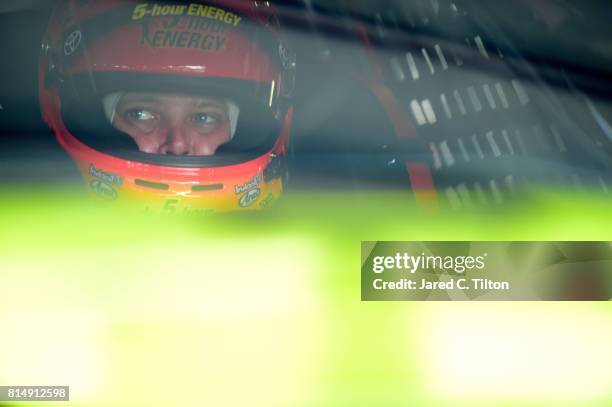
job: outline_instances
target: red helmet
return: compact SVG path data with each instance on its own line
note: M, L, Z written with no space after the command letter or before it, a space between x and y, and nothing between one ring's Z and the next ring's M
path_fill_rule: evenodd
M92 193L105 199L143 198L151 210L162 209L177 212L196 210L206 212L265 208L281 194L285 177L285 159L292 113L291 96L294 79L295 59L279 31L279 23L268 2L225 0L196 3L135 2L127 0L100 2L70 0L57 7L51 18L43 44L39 73L39 89L42 114L62 146L76 162Z

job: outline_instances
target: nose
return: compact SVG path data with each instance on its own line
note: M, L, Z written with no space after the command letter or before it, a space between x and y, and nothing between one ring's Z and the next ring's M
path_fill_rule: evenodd
M186 155L190 153L190 148L188 136L187 132L180 124L171 128L167 132L165 142L160 149L160 153L165 154L182 155Z

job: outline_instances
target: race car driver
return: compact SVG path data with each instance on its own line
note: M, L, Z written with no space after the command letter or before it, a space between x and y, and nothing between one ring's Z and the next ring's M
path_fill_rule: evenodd
M62 146L76 162L93 195L112 201L143 201L150 210L221 212L265 208L281 195L284 181L284 157L287 150L292 112L291 100L295 59L280 31L278 20L268 2L222 0L205 3L140 3L129 0L106 2L86 2L71 0L59 5L52 15L43 44L39 73L39 92L43 116Z

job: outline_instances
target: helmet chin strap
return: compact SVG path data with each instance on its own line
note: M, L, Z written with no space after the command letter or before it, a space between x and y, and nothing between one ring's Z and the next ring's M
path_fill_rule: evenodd
M105 96L102 101L104 112L106 117L112 125L116 111L117 106L122 97L125 92L114 92ZM236 131L240 110L237 104L233 101L229 99L225 100L230 126L230 140L234 137Z

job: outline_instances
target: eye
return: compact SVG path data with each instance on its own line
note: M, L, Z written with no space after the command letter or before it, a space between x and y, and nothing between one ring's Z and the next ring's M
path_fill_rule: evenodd
M199 113L196 113L191 116L191 120L193 123L200 124L212 124L217 122L217 119L210 114L202 112L197 112Z
M138 121L145 121L152 120L156 119L156 115L151 112L147 110L143 109L132 109L127 112L127 115L130 119Z

